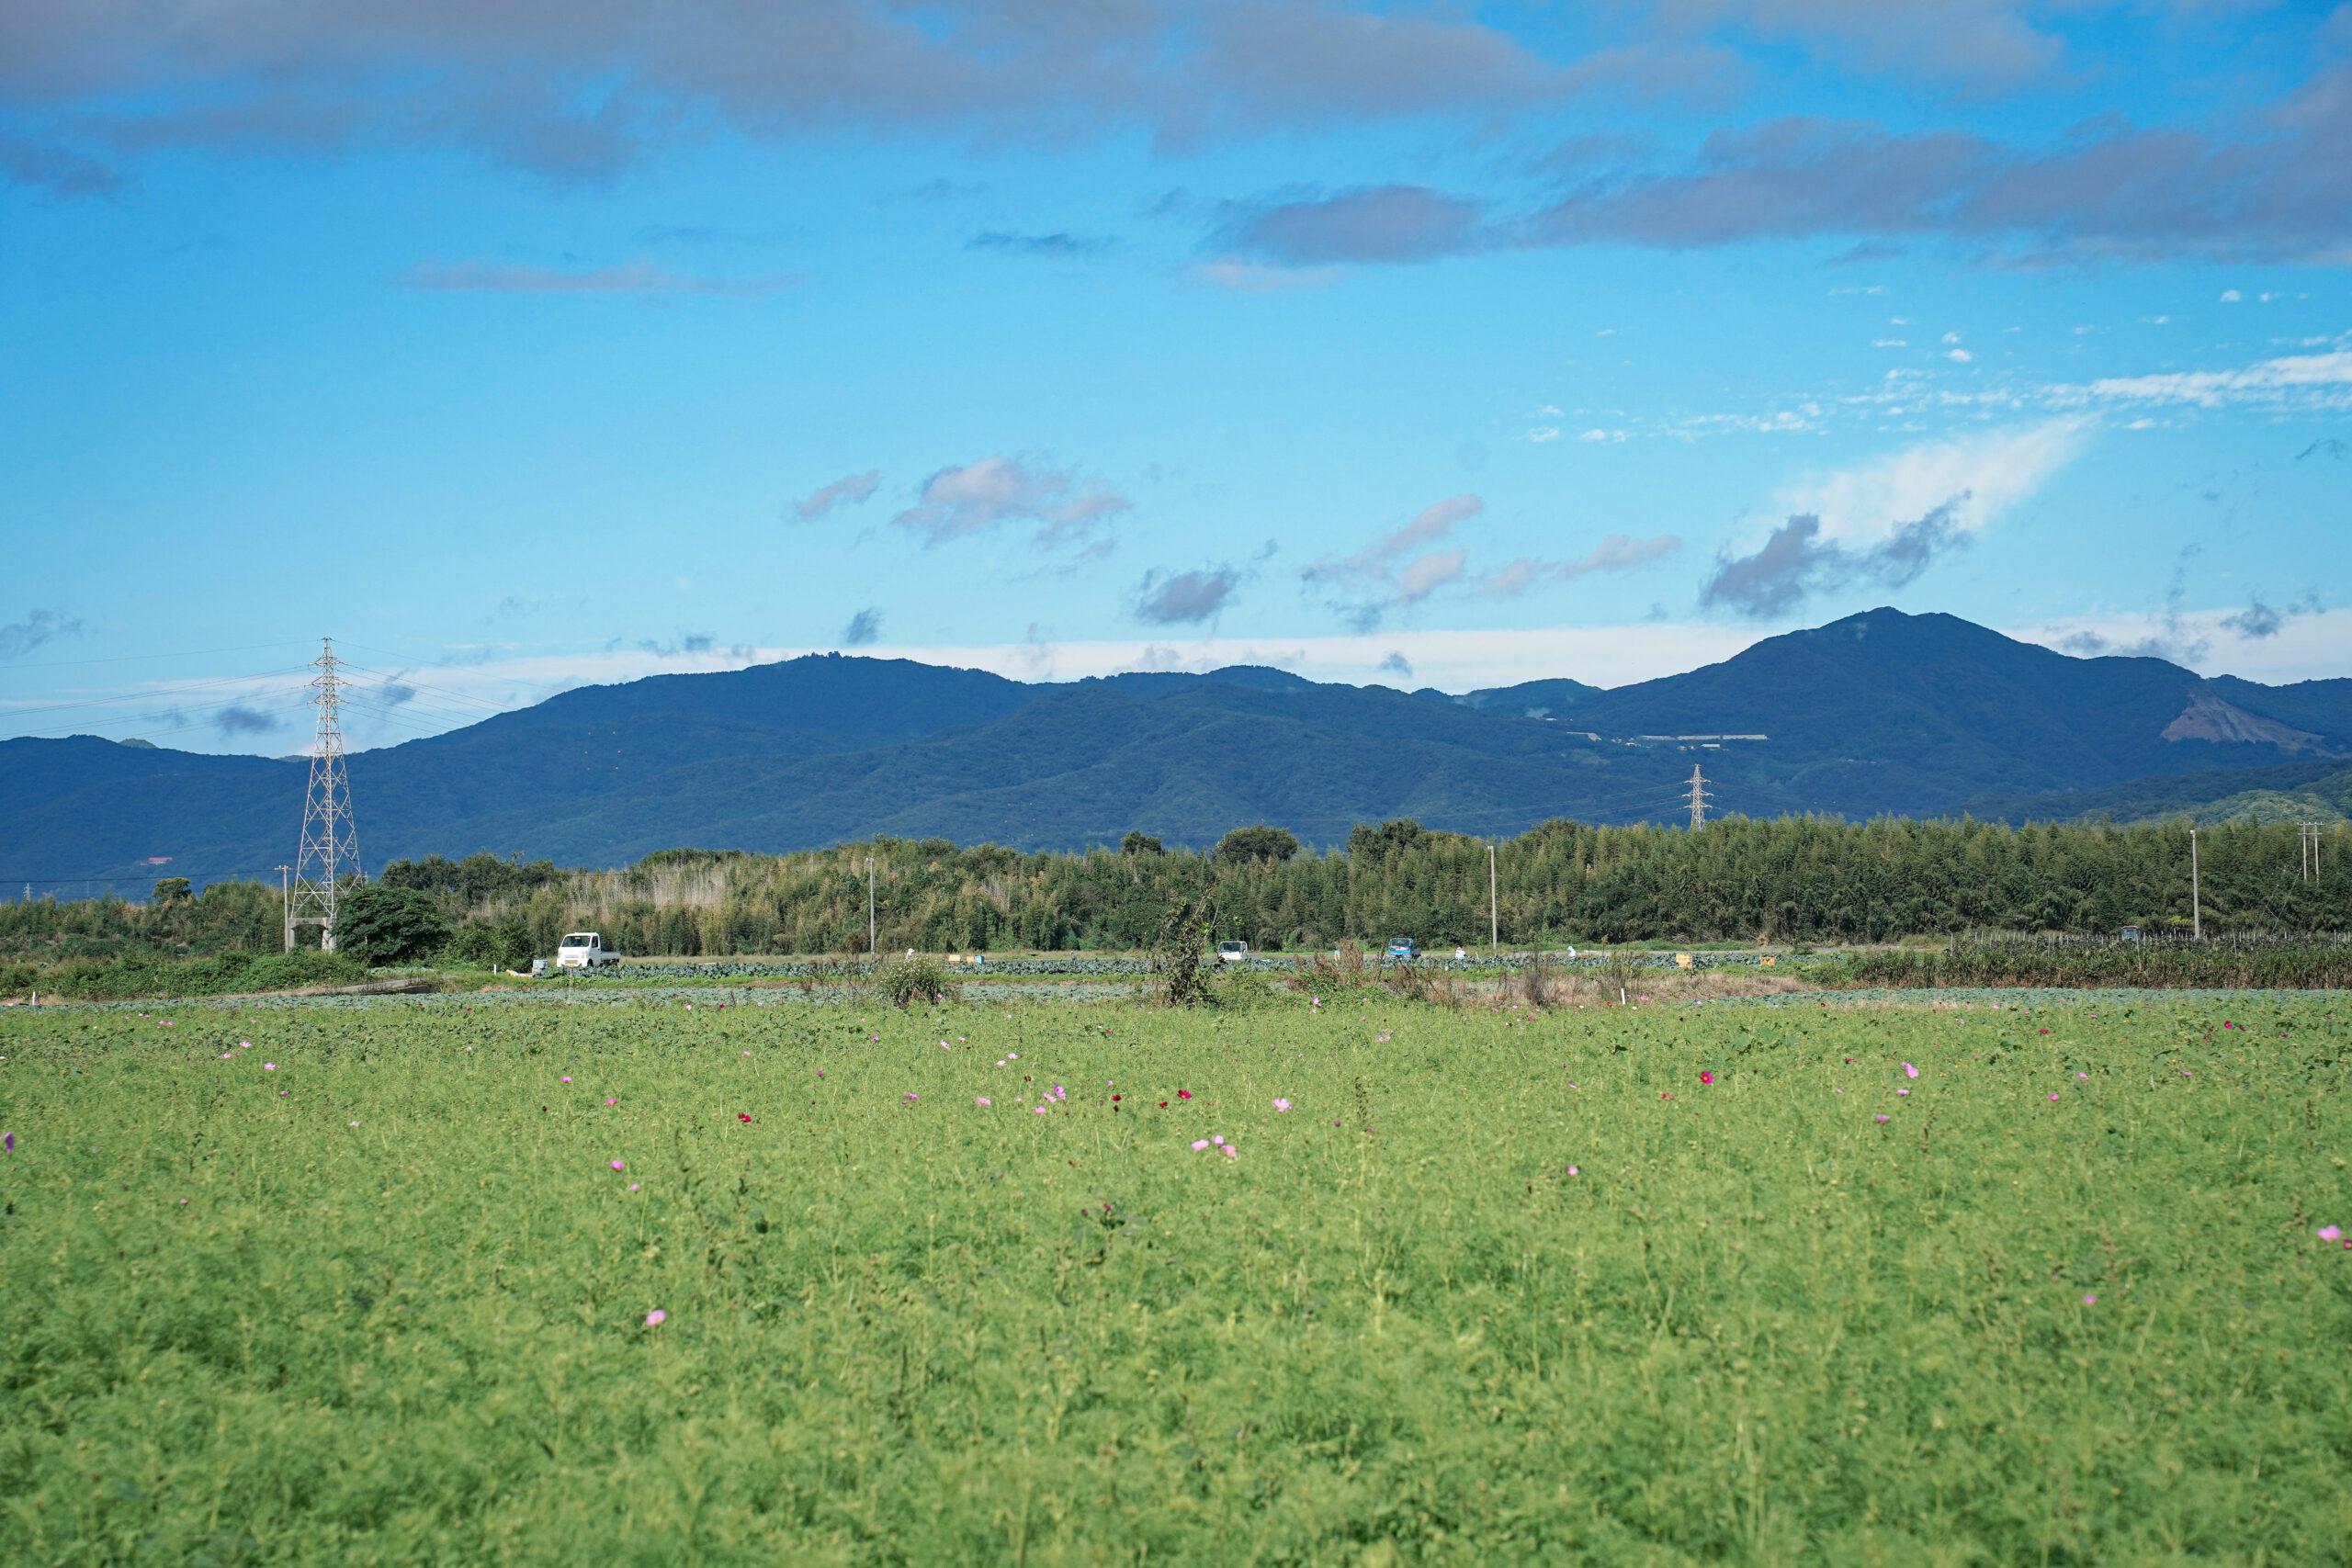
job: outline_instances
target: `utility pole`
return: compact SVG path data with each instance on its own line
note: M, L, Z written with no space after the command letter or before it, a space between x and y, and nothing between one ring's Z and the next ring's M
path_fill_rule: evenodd
M1710 799L1705 790L1700 765L1694 764L1687 796L1690 815L1690 827L1694 832L1704 827L1706 808Z
M875 893L875 857L871 853L866 857L868 869L869 961L875 960L876 946L876 931Z
M2192 853L2192 940L2201 941L2201 901L2199 868L2197 829L2192 823L2189 831Z
M335 952L334 924L343 879L361 875L339 718L341 662L332 654L332 637L322 639L322 654L313 664L320 673L310 684L318 712L300 845L289 892L288 926L315 925L322 928L322 951Z
M281 908L284 919L284 951L290 952L294 949L294 929L292 919L292 908L288 878L291 867L285 863L274 867L281 872Z
M1487 845L1489 856L1490 907L1490 952L1498 962L1499 952L1498 940L1498 906L1495 845L1491 842Z

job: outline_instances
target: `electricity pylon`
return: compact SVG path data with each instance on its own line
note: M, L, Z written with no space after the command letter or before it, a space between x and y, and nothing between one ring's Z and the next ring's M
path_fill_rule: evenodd
M1704 827L1706 809L1711 798L1705 790L1701 768L1694 763L1687 795L1690 817L1690 825L1693 832Z
M313 663L320 674L310 683L318 713L300 845L287 911L285 948L293 950L297 926L314 925L322 928L322 951L335 952L335 917L343 882L362 876L339 720L341 661L332 655L332 637L322 639L322 655Z

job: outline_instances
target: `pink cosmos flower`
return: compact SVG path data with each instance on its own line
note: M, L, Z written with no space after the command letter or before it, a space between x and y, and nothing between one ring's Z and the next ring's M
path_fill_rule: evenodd
M1884 1123L1890 1120L1888 1115L1883 1113L1876 1115L1875 1119L1878 1122Z
M1566 1174L1571 1177L1577 1177L1580 1173L1577 1167L1571 1166L1566 1169Z
M1193 1141L1192 1147L1195 1152L1204 1151L1210 1147L1209 1142L1204 1139Z
M560 1077L560 1081L568 1084L572 1082L573 1080L570 1076Z
M991 1105L991 1101L986 1097L976 1097L976 1102L978 1107L989 1109Z
M1905 1061L1902 1066L1907 1077L1915 1079L1918 1077L1919 1074L1918 1070L1914 1065Z
M608 1106L616 1104L616 1098L608 1098L605 1102Z
M265 1070L271 1071L277 1070L275 1063L265 1063Z
M2050 1100L2054 1101L2059 1100L2060 1097L2057 1093L2052 1093L2049 1097Z
M1238 1147L1230 1145L1225 1145L1222 1151L1227 1157L1238 1157Z
M2338 1226L2331 1224L2318 1228L2316 1235L2320 1240L2332 1242L2339 1240L2342 1234Z
M1188 1090L1180 1089L1177 1097L1181 1100L1188 1100L1192 1098Z
M616 1158L609 1162L610 1168L617 1171L626 1169L625 1160Z
M1907 1096L1911 1091L1906 1088L1899 1088L1896 1091L1899 1096Z
M667 1315L666 1311L657 1308L648 1313L644 1324L648 1327L658 1327L665 1322Z
M2075 1076L2078 1080L2086 1080L2089 1075L2086 1072L2078 1071Z
M1292 1109L1292 1103L1285 1098L1277 1097L1272 1101L1272 1107L1278 1112L1286 1112Z
M1043 1115L1050 1115L1050 1108L1043 1105L1032 1108L1035 1114Z
M1702 1084L1711 1086L1714 1080L1714 1075L1710 1070L1702 1070L1699 1076Z
M627 1190L633 1192L639 1190L640 1187L639 1183L631 1183Z
M2086 1293L2082 1299L2085 1305L2095 1305L2097 1302L2097 1296L2092 1293Z

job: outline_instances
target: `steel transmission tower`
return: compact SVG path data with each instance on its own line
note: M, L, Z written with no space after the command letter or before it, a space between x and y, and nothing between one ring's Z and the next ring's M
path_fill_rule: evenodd
M313 664L320 673L310 684L318 714L300 846L286 910L286 950L293 949L297 926L321 926L322 951L335 952L334 926L339 895L346 879L357 879L361 874L339 718L341 662L333 655L331 637L322 639L322 654Z
M1711 799L1704 787L1704 782L1700 767L1694 764L1687 795L1690 817L1690 827L1694 831L1704 827L1707 807Z

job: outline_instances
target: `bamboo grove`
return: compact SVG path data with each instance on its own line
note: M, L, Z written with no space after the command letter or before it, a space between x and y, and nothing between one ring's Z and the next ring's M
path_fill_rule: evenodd
M1135 950L1151 945L1170 896L1210 898L1219 933L1274 951L1409 936L1430 945L1483 945L1489 934L1487 841L1397 823L1359 829L1346 847L1283 858L1104 849L1030 854L998 846L884 839L780 856L673 850L616 872L569 872L480 857L395 864L385 879L432 891L459 933L503 932L502 952L547 953L566 929L599 929L626 953L695 955L865 952L870 855L876 946L882 951ZM1503 944L1670 941L1869 942L1973 931L2109 932L2133 923L2154 933L2190 930L2190 840L2186 823L2120 827L1787 818L1717 820L1700 830L1555 822L1494 844L1495 910ZM2291 823L2201 828L2198 835L2198 879L2206 934L2352 930L2352 830L2324 829L2313 864ZM225 883L193 899L0 906L0 955L99 954L136 947L186 953L275 947L279 939L276 888Z

